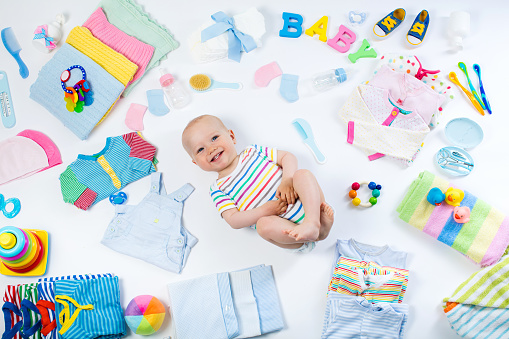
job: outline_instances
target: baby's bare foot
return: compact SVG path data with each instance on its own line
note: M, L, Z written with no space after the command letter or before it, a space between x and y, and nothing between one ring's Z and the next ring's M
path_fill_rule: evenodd
M320 224L321 224L319 233L318 240L324 240L328 235L330 231L334 221L334 211L332 207L323 201L320 207Z
M295 238L296 241L316 241L319 235L320 229L320 224L314 224L310 222L304 222L301 224L296 226L292 229L287 229L282 231L283 233Z

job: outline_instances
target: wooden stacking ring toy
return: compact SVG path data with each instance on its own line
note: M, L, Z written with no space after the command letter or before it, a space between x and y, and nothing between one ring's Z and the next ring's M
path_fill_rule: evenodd
M23 229L11 226L0 228L0 273L5 275L28 276L34 276L43 275L46 270L48 255L48 235L46 231Z
M365 207L366 208L374 206L377 202L377 199L380 195L380 191L382 187L381 185L378 185L374 182L363 181L359 182L355 182L351 185L352 191L351 189L348 196L352 199L352 204L355 206ZM367 185L370 190L372 190L372 196L369 200L369 203L362 203L360 198L357 197L357 191L363 184Z

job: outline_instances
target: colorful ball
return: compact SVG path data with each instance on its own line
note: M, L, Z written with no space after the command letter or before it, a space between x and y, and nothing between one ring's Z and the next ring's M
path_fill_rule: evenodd
M372 204L370 205L375 205L377 202L377 198L373 197L372 196L369 200L369 202Z
M137 334L144 335L149 335L154 333L159 330L164 320L166 312L164 305L155 297L150 295L141 295L132 299L128 305L125 314L125 320L130 329Z
M380 196L380 191L378 189L374 189L372 192L372 196L376 198Z
M382 186L380 185L376 185L376 189L379 190L383 189L382 188Z
M361 202L360 198L356 198L352 200L353 205L355 206L359 206Z
M354 182L351 187L352 187L353 190L358 190L360 188L360 184L358 182Z
M349 197L353 199L354 198L357 196L357 192L355 190L351 190L349 193Z
M368 188L372 190L376 188L376 186L377 186L375 182L371 182L368 184Z

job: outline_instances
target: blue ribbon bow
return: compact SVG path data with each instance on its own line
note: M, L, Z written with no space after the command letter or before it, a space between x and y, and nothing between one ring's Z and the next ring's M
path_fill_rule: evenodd
M205 29L201 33L201 41L203 42L220 35L225 32L228 32L228 58L238 62L240 62L240 52L242 51L249 52L257 47L256 43L252 37L239 31L234 25L234 20L221 11L220 11L210 16L217 23Z
M55 40L51 37L48 37L46 32L44 28L41 28L41 33L38 33L34 35L34 39L32 40L40 39L44 38L45 40L46 47L51 46L51 43Z

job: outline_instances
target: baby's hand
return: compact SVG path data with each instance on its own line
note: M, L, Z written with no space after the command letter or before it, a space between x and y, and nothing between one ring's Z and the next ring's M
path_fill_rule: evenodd
M286 212L288 204L284 201L280 200L271 200L267 202L262 206L267 210L268 215L280 215Z
M278 188L276 194L276 198L286 202L288 204L294 204L298 196L293 187L293 179L289 178L288 178L281 180L281 183Z

